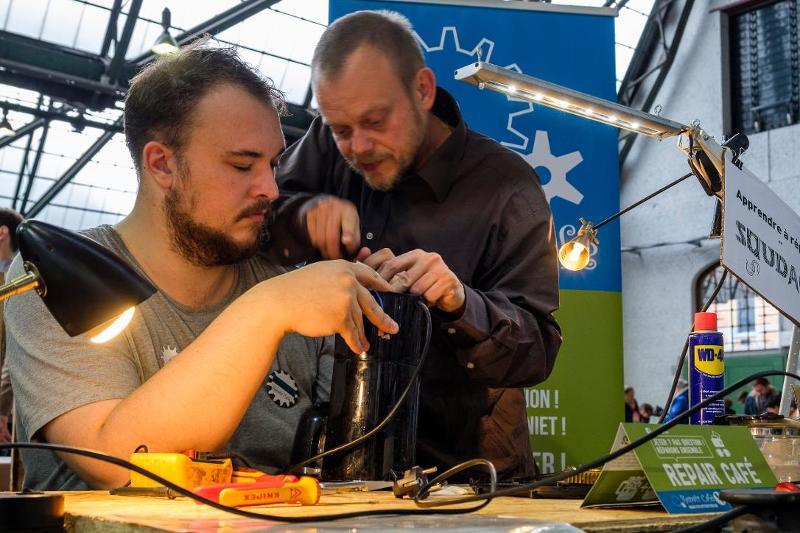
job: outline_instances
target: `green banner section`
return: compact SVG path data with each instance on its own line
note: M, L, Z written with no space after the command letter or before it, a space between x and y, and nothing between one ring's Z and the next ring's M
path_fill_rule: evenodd
M602 506L629 506L659 502L669 513L686 513L719 512L729 510L731 506L719 498L719 491L724 489L771 488L778 482L747 428L732 426L701 426L679 425L606 465L583 503L583 507ZM620 424L612 451L642 437L659 426L647 424Z
M587 462L606 453L614 438L616 429L624 417L621 311L621 292L561 290L561 305L556 317L561 325L564 340L551 376L544 383L526 390L528 425L534 457L542 473L550 473Z

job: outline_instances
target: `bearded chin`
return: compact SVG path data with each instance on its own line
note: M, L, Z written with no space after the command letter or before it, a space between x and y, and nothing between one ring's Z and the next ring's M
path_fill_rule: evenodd
M181 256L194 265L208 267L230 265L252 257L259 250L264 233L262 228L258 232L251 244L239 245L222 232L194 220L189 213L182 208L180 194L170 191L165 198L163 207L173 247Z

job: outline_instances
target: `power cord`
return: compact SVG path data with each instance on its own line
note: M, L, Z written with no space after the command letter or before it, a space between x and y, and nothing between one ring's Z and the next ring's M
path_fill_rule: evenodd
M321 459L353 448L371 438L386 427L389 423L396 415L405 402L411 390L417 381L422 370L428 351L431 337L432 327L432 321L429 309L421 300L417 303L424 311L424 315L426 319L426 333L418 363L407 385L401 394L394 406L386 416L373 428L363 435L351 441L306 459L292 466L288 469L287 473L291 474L299 471L304 467Z
M689 337L693 331L694 323L687 334L675 373L667 401L659 418L658 422L663 423L673 401L678 382L680 379L685 362L689 341ZM723 269L723 272L713 292L701 309L702 312L706 312L715 300L723 285L728 273L728 269Z

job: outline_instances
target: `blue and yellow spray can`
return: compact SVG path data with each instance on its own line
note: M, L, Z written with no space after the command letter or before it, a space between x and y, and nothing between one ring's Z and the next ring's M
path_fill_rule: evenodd
M689 405L694 406L709 397L724 389L724 365L723 336L721 332L717 331L717 317L715 313L703 312L697 312L695 316L693 332L689 335ZM724 401L720 399L709 404L691 416L688 422L693 425L711 425L715 417L725 414Z

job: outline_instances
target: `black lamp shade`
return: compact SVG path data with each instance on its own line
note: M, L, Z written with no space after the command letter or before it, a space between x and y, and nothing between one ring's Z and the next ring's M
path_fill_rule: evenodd
M114 318L127 309L140 303L148 298L156 291L155 287L115 254L88 237L36 220L26 220L19 225L16 231L22 258L37 267L46 287L46 293L42 298L48 309L57 321L70 336L80 335Z

